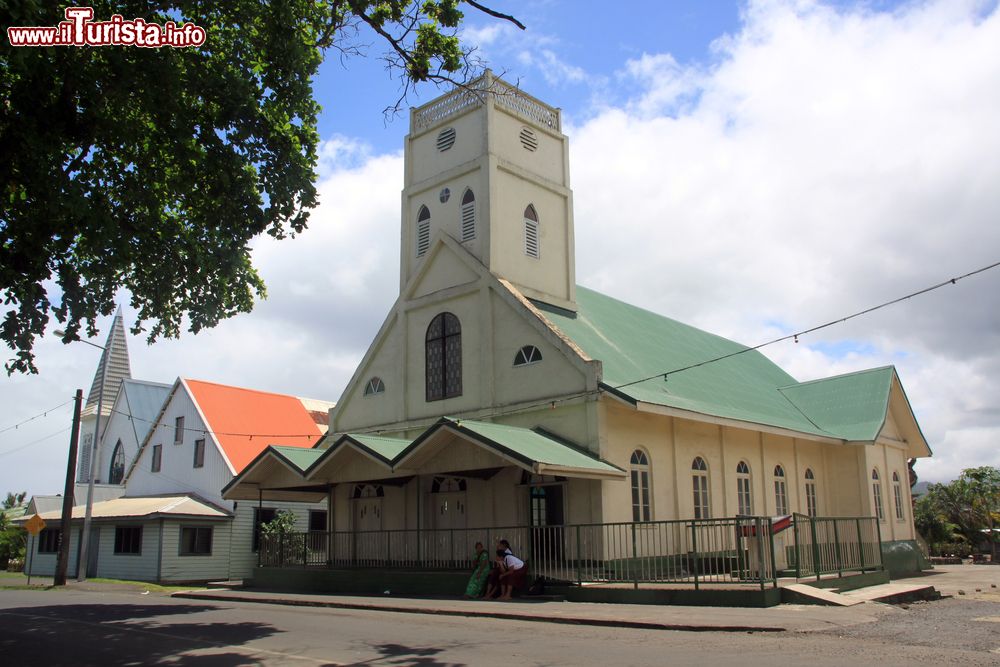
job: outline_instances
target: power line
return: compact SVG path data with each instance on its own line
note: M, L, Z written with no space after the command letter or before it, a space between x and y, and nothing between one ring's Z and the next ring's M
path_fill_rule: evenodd
M49 413L67 405L73 402L74 398L67 401L33 416L18 423L0 430L0 434L8 431L17 429L21 426L39 418L47 417Z
M798 341L799 337L842 323L936 290L1000 266L1000 261L991 264L930 286L836 319L767 341L751 347L742 347L736 351L680 367L659 372L650 376L608 387L612 389L621 389L655 379L663 378L721 361L788 340ZM541 407L550 406L598 394L606 389L588 390L552 399L546 399L514 408L490 410L476 414L465 419L484 419L520 413ZM302 438L319 439L327 434L270 434L225 432L185 427L181 427L181 431L217 436L274 439ZM112 409L111 412L152 424L154 428L178 428L153 420L145 419ZM439 419L435 418L425 422L409 423L405 425L406 430L433 426ZM382 427L352 431L359 434L378 434L392 429Z
M48 435L12 449L0 452L0 456L3 456L17 452L44 441L54 437L65 433L70 430L70 427L66 427L57 432Z
M1000 266L1000 261L988 265L905 295L830 321L750 347L745 347L730 353L673 369L660 372L644 378L611 386L610 389L621 389L655 379L663 378L700 367L763 348L783 341L792 340L798 341L799 337L824 329L902 302L907 300L936 290L949 285L954 285L959 281L985 272ZM507 410L499 410L487 413L481 413L467 419L481 419L514 414L550 405L554 408L557 404L600 393L601 389L580 392L555 399L549 399ZM420 428L432 426L438 419L424 424L407 424L406 429ZM354 431L358 433L379 433L388 430L387 428Z
M908 294L879 304L840 318L765 342L752 347L745 348L723 355L675 369L663 372L644 378L614 386L615 389L619 389L662 377L665 381L668 376L720 361L781 342L794 339L797 343L799 337L824 329L902 302L907 300L936 290L949 285L954 285L959 281L995 268L1000 266L1000 262L994 263Z

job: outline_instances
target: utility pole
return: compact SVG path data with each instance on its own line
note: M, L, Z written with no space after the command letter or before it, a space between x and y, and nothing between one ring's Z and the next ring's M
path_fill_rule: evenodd
M113 346L113 337L104 349L101 360L102 372L100 381L94 434L89 462L90 466L84 522L80 545L79 560L77 567L77 581L85 581L87 576L87 570L89 558L90 536L97 455L103 406L103 399L108 367L111 362L111 353Z
M61 534L56 571L54 577L54 585L63 587L66 583L71 530L72 510L74 503L74 484L77 462L78 445L83 389L77 389L74 399L75 403L71 432L71 437L64 492L61 522Z

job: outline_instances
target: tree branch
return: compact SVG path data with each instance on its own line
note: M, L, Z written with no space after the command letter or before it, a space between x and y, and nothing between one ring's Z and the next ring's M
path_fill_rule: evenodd
M515 25L522 30L526 29L525 25L511 15L504 14L496 11L479 3L474 0L463 0L475 8L491 16L505 20Z

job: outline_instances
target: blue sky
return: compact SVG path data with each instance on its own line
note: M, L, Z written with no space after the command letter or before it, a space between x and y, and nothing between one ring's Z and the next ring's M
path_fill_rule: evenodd
M522 32L512 28L504 42L519 49L534 50L549 49L557 52L562 62L586 72L586 80L551 83L535 68L502 56L510 51L501 43L481 49L497 72L506 70L508 79L520 79L521 86L540 99L553 100L571 116L587 113L595 79L612 78L627 60L644 54L668 51L680 62L706 62L712 59L711 44L717 38L738 28L741 3L732 0L641 2L622 3L616 16L601 20L595 15L613 5L595 0L548 0L541 2L498 2L488 5L518 18L528 28ZM354 58L344 63L332 53L317 77L315 89L323 110L318 128L324 138L336 134L363 138L377 151L399 151L408 120L405 112L387 125L381 111L398 96L398 82L389 78L378 58ZM499 26L503 23L467 7L467 31ZM414 107L438 95L434 86L422 86L411 102ZM373 40L369 54L382 54L382 46Z
M750 345L844 316L1000 259L1000 123L1000 15L996 0L919 0L904 3L796 0L633 2L552 1L493 3L529 26L524 33L476 14L464 30L496 70L564 113L574 196L577 283ZM387 125L381 111L396 98L398 86L374 57L325 63L316 81L323 144L318 206L305 233L279 243L265 238L255 243L254 260L268 285L269 299L213 330L147 346L141 338L130 337L133 377L168 383L180 376L336 401L398 294L399 193L403 186L401 147L408 123L406 112ZM969 465L1000 465L1000 270L764 351L800 381L895 363L935 456L916 465L922 480L947 480ZM11 432L1 430L70 398L75 387L89 388L99 353L83 344L63 346L50 333L36 347L41 374L0 379L0 491L56 492L61 486L69 416L66 407ZM420 105L439 93L426 85L409 104ZM135 317L123 292L126 321Z

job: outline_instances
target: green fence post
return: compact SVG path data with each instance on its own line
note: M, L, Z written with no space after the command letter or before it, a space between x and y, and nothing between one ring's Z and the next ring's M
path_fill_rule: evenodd
M835 551L838 576L842 576L843 567L842 564L842 553L841 542L839 538L839 526L838 519L832 519L834 529Z
M699 585L698 572L699 562L697 548L697 542L696 521L691 521L692 537L692 568L694 579L695 590L699 590Z
M391 561L391 543L392 531L386 532L386 543L387 541L386 550L386 567L389 568Z
M633 574L634 589L638 589L639 571L637 560L637 541L636 524L634 521L631 525L632 551L632 558L630 562L630 568Z
M770 547L770 558L772 573L773 587L778 588L777 579L777 572L775 554L775 544L772 518L768 517L767 520L767 529Z
M816 528L816 519L811 517L810 520L811 532L813 547L813 568L818 582L820 579L820 552Z
M308 553L309 533L302 533L303 544L303 548L302 552L303 560L303 566L308 566Z
M795 559L795 574L797 581L801 576L801 563L800 542L798 514L793 517L793 532L795 548L794 547Z
M880 522L875 521L876 531L876 547L878 555L878 568L884 571L884 560L882 551L881 530Z
M582 557L582 547L580 531L580 525L575 526L576 531L576 561L578 585L582 587L582 568L581 563Z
M860 518L856 518L855 521L856 525L859 548L861 570L862 574L866 572L864 546L860 520Z
M763 591L765 587L765 554L763 546L763 519L756 517L754 521L754 534L756 538L758 555L758 577L761 590Z
M279 533L279 566L284 566L284 533Z

